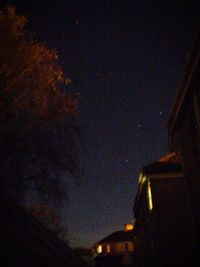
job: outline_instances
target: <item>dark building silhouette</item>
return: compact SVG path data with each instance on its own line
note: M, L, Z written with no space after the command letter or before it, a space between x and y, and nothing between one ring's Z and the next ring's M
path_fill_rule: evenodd
M0 252L0 267L19 267L27 266L30 267L75 267L88 267L88 265L68 246L61 240L57 238L54 234L23 208L15 203L10 199L1 197L0 206L0 243L1 247Z
M189 55L187 64L178 88L176 96L169 120L168 126L169 136L169 145L171 150L181 151L180 152L182 156L184 174L187 185L188 193L188 198L191 208L191 219L193 223L194 250L198 256L200 249L200 32L196 37Z
M177 267L190 266L190 255L192 243L191 234L191 228L189 214L189 208L186 193L186 187L182 171L182 166L180 162L179 155L175 153L171 153L157 161L142 168L139 175L138 186L133 209L135 218L135 251L136 255L135 260L135 266L140 267L171 267L175 266Z

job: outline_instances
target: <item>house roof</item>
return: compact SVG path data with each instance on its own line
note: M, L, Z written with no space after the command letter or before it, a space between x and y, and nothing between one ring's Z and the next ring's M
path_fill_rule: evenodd
M101 240L96 243L95 245L100 244L109 243L122 242L127 241L131 241L133 240L133 236L134 230L131 230L126 232L124 231L118 231L114 232Z
M172 152L165 155L161 157L158 161L159 162L177 163L181 163L182 161L182 159L180 151L172 151Z
M158 162L154 162L154 163L147 165L142 168L142 172L146 174L161 173L182 172L182 165L178 163L168 163Z
M5 240L15 240L17 245L21 250L23 255L25 249L34 257L34 260L38 261L38 266L44 266L49 267L58 266L62 267L66 266L71 267L86 267L88 266L83 259L76 255L76 254L65 242L60 239L51 231L47 228L38 220L34 217L22 207L15 203L10 199L2 197L0 203L0 212L1 216L0 225L2 237L5 237ZM8 253L6 246L4 244L4 251Z
M181 173L182 171L181 157L179 153L175 152L173 152L164 156L158 160L152 163L145 166L141 169L144 174L163 173L171 173L175 172L177 173Z

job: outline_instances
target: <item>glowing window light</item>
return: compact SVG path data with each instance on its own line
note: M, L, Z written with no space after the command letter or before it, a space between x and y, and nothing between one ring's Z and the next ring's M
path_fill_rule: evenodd
M148 199L149 210L151 211L153 208L152 194L151 190L150 181L148 181L147 195Z
M98 245L97 248L97 252L98 254L102 253L102 245Z
M107 253L110 253L110 245L107 245L106 248Z

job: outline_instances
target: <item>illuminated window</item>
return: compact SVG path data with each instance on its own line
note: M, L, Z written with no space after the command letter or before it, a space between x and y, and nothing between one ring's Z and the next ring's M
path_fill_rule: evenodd
M102 253L102 246L100 245L98 245L97 250L97 251L98 254Z
M110 245L107 245L106 248L107 253L110 253Z
M151 211L153 208L152 194L151 190L150 181L148 181L147 195L148 199L149 210Z

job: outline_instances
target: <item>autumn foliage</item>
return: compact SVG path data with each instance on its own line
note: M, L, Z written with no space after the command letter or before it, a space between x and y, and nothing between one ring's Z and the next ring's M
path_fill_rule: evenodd
M20 198L25 195L30 197L30 191L34 198L40 197L46 200L48 199L62 203L66 196L67 180L69 174L77 178L79 174L79 149L77 132L77 128L74 119L77 110L78 98L77 94L72 95L68 93L67 86L70 81L64 77L56 50L50 49L44 44L35 40L34 35L27 28L27 17L18 15L13 7L8 7L0 12L0 186L1 192L6 192Z
M1 117L4 118L8 116L17 114L22 111L29 111L32 115L45 119L63 119L66 115L70 115L74 114L76 110L77 100L71 97L59 89L59 83L62 83L70 81L64 79L62 70L58 60L57 50L49 49L42 43L33 40L33 35L26 30L27 19L23 16L17 15L13 7L9 7L0 13L0 38L1 42L0 47L0 74L4 84L1 86L0 113Z

